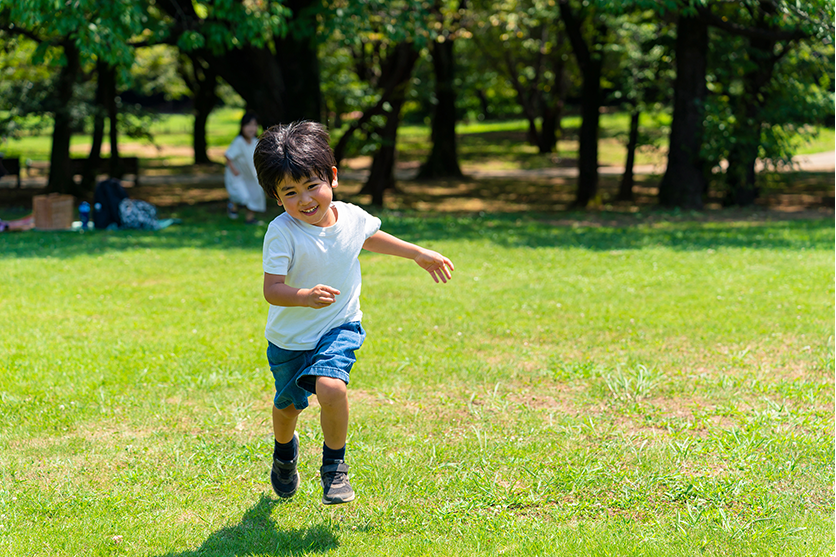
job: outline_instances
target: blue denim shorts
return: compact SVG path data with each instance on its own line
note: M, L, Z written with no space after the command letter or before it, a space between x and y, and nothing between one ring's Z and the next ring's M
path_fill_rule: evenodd
M322 336L314 349L301 351L285 350L268 341L267 357L275 382L275 390L274 405L280 410L293 404L299 410L308 407L308 397L315 393L315 382L317 376L337 378L348 384L350 371L356 360L354 352L360 348L366 336L360 322L350 322L330 330Z

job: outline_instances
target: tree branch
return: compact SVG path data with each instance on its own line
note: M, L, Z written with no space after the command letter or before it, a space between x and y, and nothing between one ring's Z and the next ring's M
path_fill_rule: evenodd
M38 43L46 42L55 45L59 44L57 41L41 37L29 30L16 26L5 25L5 26L0 27L0 31L6 32L10 34L24 36Z
M713 13L707 8L699 8L698 11L700 15L707 24L725 31L732 34L758 40L773 41L783 41L801 39L811 37L808 33L798 28L787 30L771 30L748 27L726 20Z
M576 16L569 4L569 0L560 0L559 5L561 17L564 21L564 26L577 61L582 70L591 62L591 55L590 50L581 32L581 23Z

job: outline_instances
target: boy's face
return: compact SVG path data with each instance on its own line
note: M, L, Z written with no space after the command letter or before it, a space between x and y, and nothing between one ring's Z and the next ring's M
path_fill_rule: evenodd
M330 184L317 176L312 176L308 178L304 178L298 182L289 177L278 186L278 205L283 206L286 212L292 217L303 222L316 226L325 227L331 226L336 223L336 216L330 208L333 198L332 188L338 186L336 167L332 167L333 178Z

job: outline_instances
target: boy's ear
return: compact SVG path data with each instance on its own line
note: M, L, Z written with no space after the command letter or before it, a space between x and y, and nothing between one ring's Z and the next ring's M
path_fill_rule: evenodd
M336 166L333 166L331 170L332 170L333 178L331 184L332 188L337 187L338 185L338 180L337 176L338 172Z

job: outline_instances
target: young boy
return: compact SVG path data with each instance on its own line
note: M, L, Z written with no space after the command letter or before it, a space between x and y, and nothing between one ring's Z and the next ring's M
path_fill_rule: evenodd
M355 495L348 478L345 456L349 411L346 387L355 356L365 337L359 303L361 275L358 257L361 249L409 258L430 273L436 283L450 279L453 266L450 260L440 254L403 241L379 230L381 221L355 205L333 201L333 189L338 186L336 162L329 144L329 133L319 124L308 121L270 127L260 137L254 156L258 180L268 197L275 199L286 211L271 222L265 235L263 250L264 296L270 304L265 335L268 340L267 356L275 381L276 392L272 412L275 441L271 482L278 497L288 498L294 495L299 484L297 468L298 440L295 430L298 416L308 405L308 397L315 393L321 408L321 425L324 439L322 463L320 470L324 505L351 502Z

